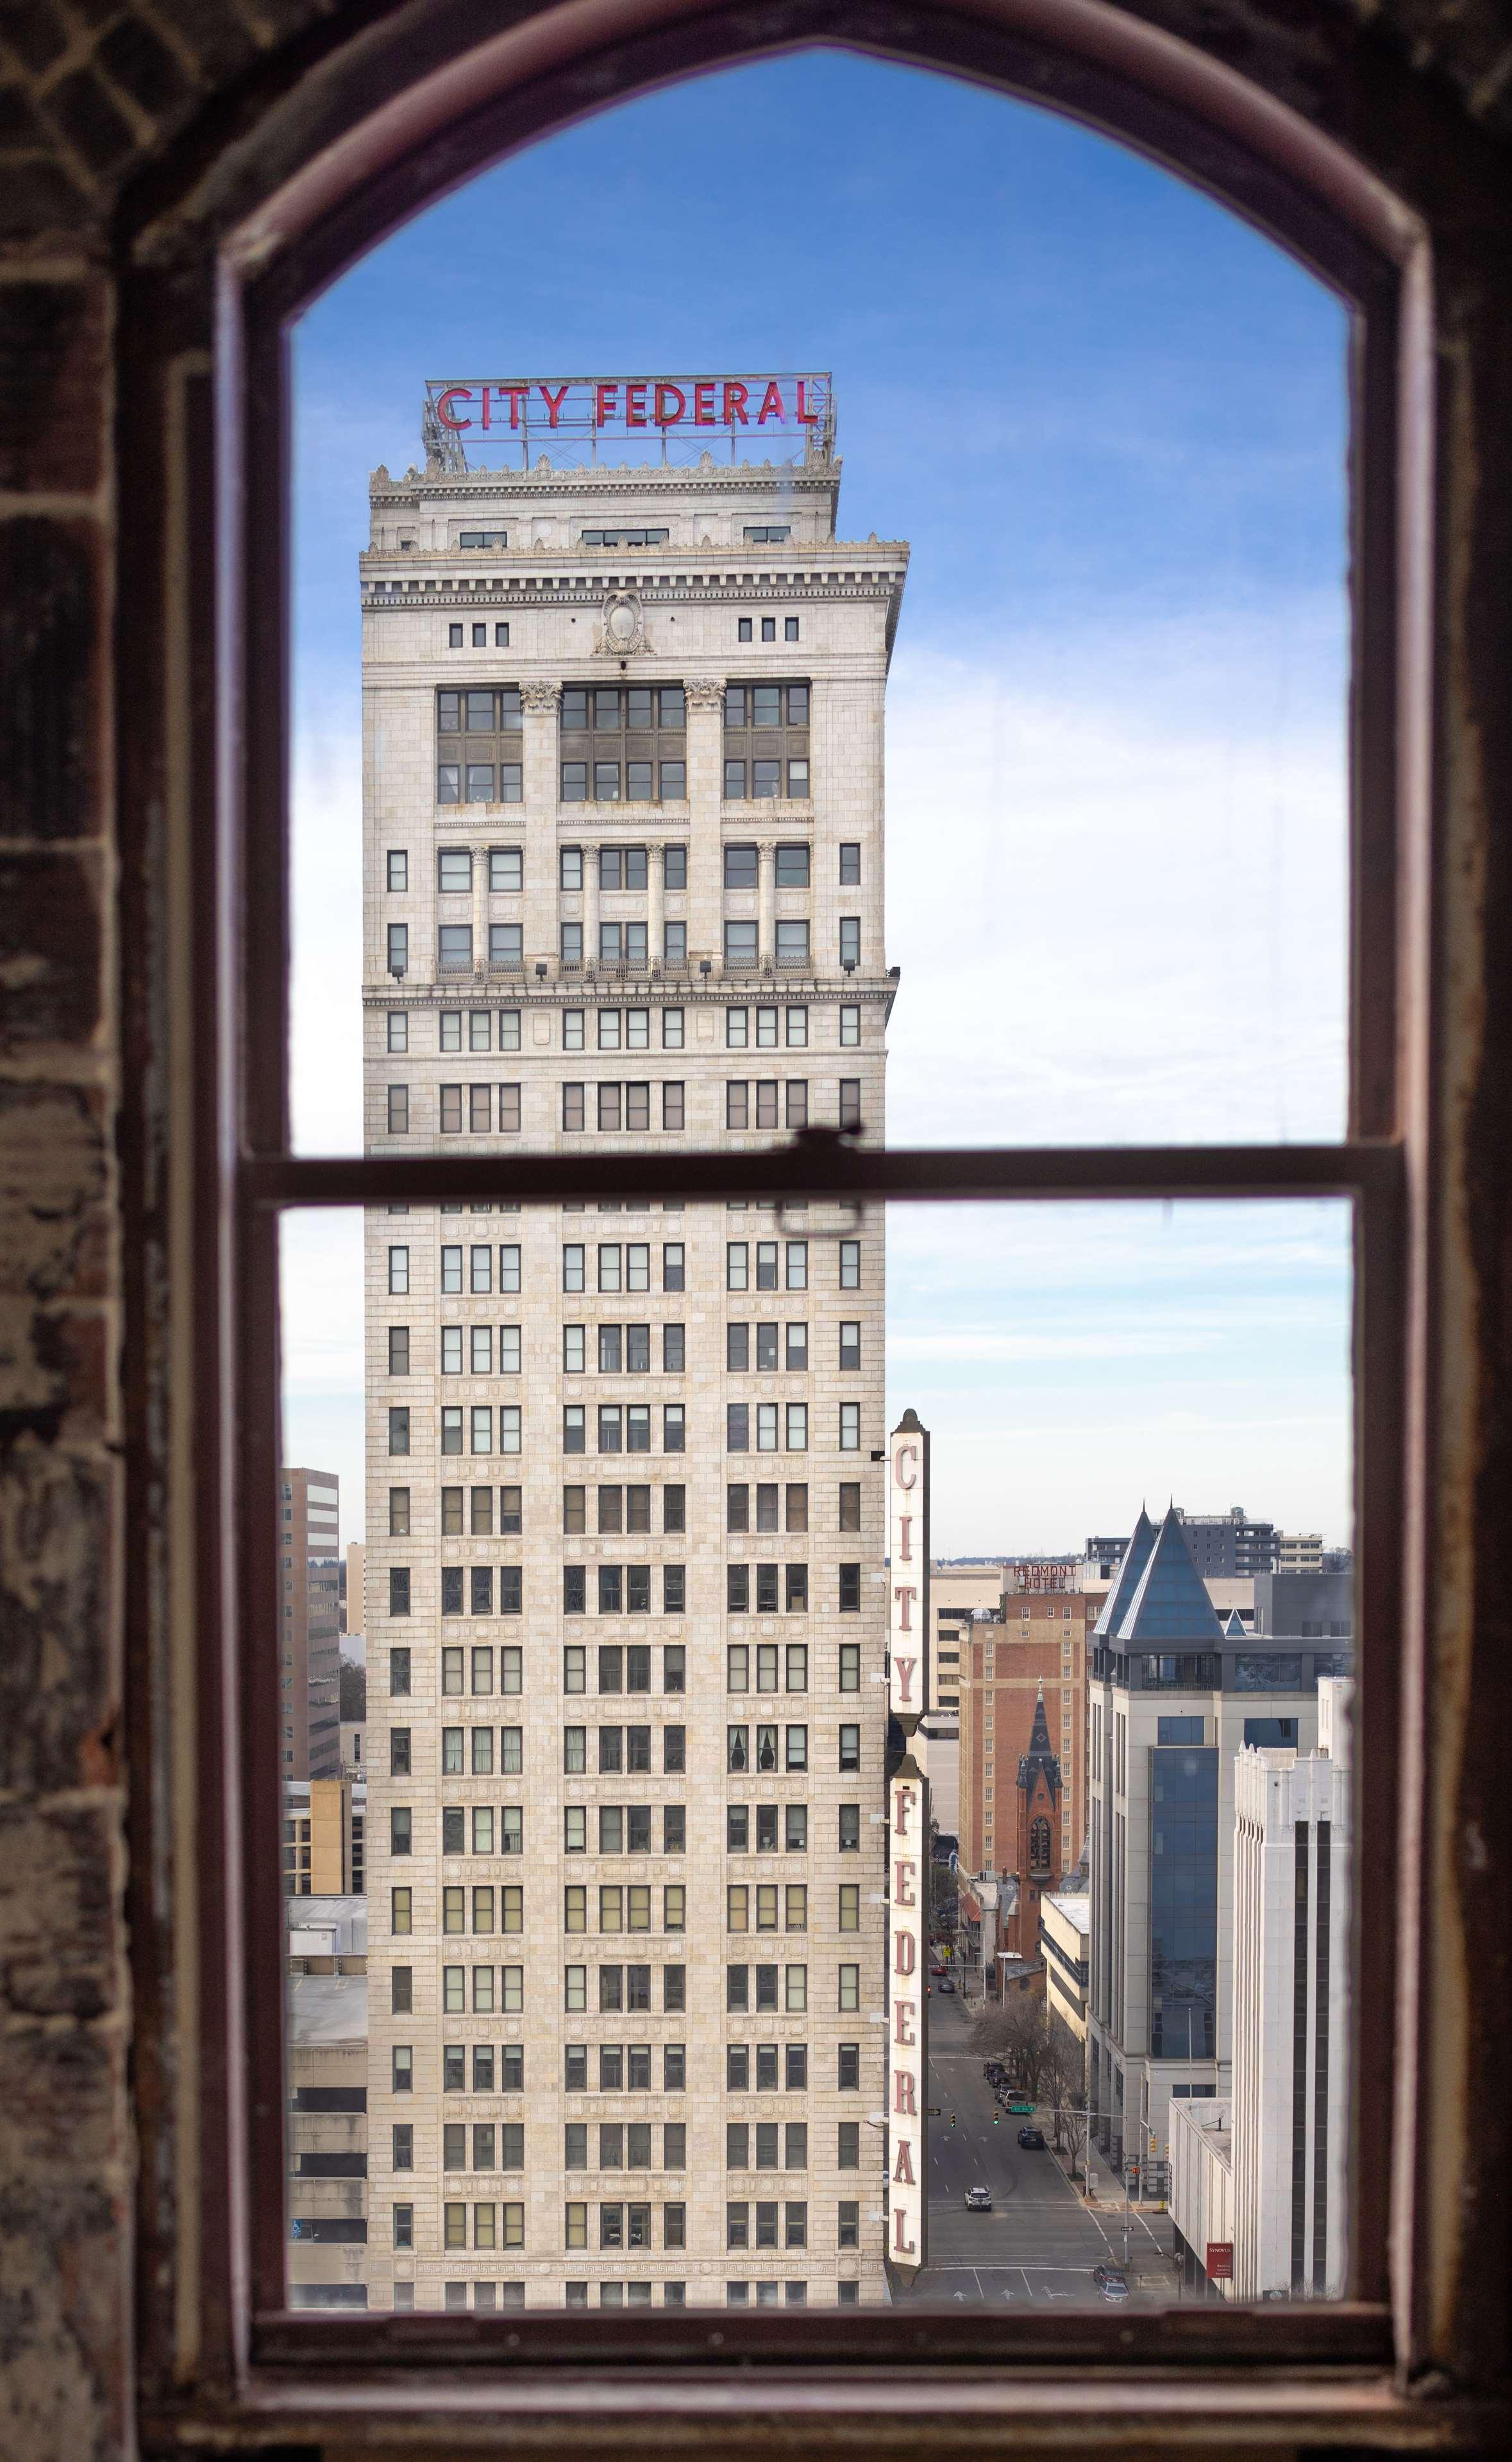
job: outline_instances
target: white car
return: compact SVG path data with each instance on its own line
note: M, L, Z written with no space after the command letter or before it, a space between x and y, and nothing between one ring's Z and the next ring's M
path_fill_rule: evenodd
M983 2186L976 2186L966 2190L964 2200L965 2210L975 2212L992 2212L993 2203L990 2190Z

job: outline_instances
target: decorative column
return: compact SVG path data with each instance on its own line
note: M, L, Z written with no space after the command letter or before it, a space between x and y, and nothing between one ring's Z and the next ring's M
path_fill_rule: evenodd
M559 946L557 931L558 898L557 816L559 805L557 718L560 691L555 683L537 680L522 685L524 719L522 752L524 801L520 810L527 845L523 907L523 948L528 982L536 961L556 960Z
M657 846L648 851L648 964L651 969L660 968L663 957L663 937L665 907L664 847Z
M583 936L585 967L596 964L598 954L599 918L599 845L586 842L583 849L584 878L583 895Z
M489 932L488 851L486 843L472 845L473 974L475 983L486 983L489 969Z
M758 946L759 963L764 973L773 972L775 953L775 842L767 838L759 842L758 852L759 865Z
M722 961L723 857L720 828L723 798L723 678L707 677L684 680L687 719L687 782L689 808L688 901L687 908L689 955L695 976L700 957Z

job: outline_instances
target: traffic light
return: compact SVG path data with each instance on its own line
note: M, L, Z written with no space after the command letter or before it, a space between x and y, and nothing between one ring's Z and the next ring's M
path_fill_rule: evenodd
M1001 2113L995 2110L993 2117L995 2127L1001 2125Z
M957 2125L957 2115L953 2110L950 2116L952 2128Z

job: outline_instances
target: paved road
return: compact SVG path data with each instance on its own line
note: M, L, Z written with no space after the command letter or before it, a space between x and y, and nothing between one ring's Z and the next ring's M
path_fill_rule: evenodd
M968 2022L959 1998L940 1996L937 1988L930 2000L929 2103L941 2108L929 2124L929 2266L915 2294L932 2300L964 2299L991 2303L1101 2301L1091 2273L1098 2261L1123 2262L1123 2214L1089 2211L1050 2153L1021 2150L1016 2138L1023 2120L1001 2114L982 2073L983 2056L968 2047ZM1130 2214L1130 2279L1135 2301L1171 2297L1170 2227L1163 2217ZM967 2213L962 2202L968 2186L989 2186L995 2202L991 2214Z

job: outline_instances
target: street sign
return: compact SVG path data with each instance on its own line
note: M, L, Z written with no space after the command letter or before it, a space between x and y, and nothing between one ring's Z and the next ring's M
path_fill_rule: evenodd
M927 2116L932 2117L941 2116L941 2106L927 2106L926 2110Z
M1233 2277L1233 2243L1206 2243L1205 2271L1211 2280L1231 2280Z

